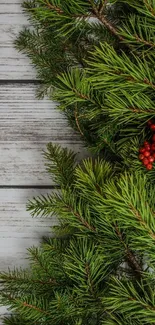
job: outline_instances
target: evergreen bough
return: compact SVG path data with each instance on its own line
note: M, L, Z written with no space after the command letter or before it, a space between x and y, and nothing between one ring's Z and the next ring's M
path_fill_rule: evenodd
M155 50L155 0L30 0L23 2L23 6L32 26L24 29L19 35L15 43L17 49L27 54L37 69L37 75L42 84L38 91L39 97L48 94L50 98L56 100L60 109L64 111L70 122L80 134L90 148L97 152L101 152L119 161L124 165L129 154L136 151L142 138L149 136L146 124L148 120L155 117L155 74L154 70Z
M140 172L135 171L135 173L122 172L104 160L86 159L81 165L76 165L74 153L55 145L49 144L45 155L48 160L48 170L50 175L54 175L55 182L60 185L60 189L57 188L56 192L45 196L38 197L29 202L27 208L34 216L48 216L57 215L60 224L55 227L55 238L45 238L41 248L33 247L29 249L30 270L16 269L7 273L1 273L1 303L9 306L14 315L4 321L5 325L73 325L84 325L88 324L95 325L146 325L155 324L155 203L154 199L155 191L155 186L150 183L149 177L145 176ZM65 168L60 169L61 163Z
M42 84L38 91L38 96L48 95L59 103L59 108L64 111L69 121L93 150L103 154L100 159L87 159L77 166L74 153L49 143L46 154L48 173L53 176L57 187L51 194L35 198L29 202L27 208L33 216L49 217L57 216L59 223L54 229L54 238L45 238L40 248L33 247L28 250L30 269L26 270L18 269L0 274L1 284L1 305L8 305L13 315L4 320L5 325L132 325L155 325L155 209L154 196L155 192L154 171L148 173L137 159L139 146L145 139L150 140L151 136L150 130L146 125L148 120L155 118L154 94L155 88L154 60L155 52L155 0L132 0L126 1L106 0L35 0L24 2L23 7L29 17L32 27L23 29L16 41L16 47L28 55L37 69L38 77Z

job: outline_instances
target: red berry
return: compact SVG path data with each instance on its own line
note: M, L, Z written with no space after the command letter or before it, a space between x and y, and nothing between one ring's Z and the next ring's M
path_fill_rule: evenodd
M148 141L145 141L144 144L144 146L150 145Z
M150 152L149 151L145 151L144 154L145 157L149 157L150 156Z
M139 157L140 160L143 160L144 158L144 154L140 154Z
M155 133L152 137L152 141L155 142Z
M143 162L144 165L148 165L149 164L149 160L146 158L144 158L142 162Z
M154 167L153 166L150 162L147 166L146 164L146 168L149 170L150 170Z
M151 146L149 145L145 145L145 149L146 151L150 151L151 150Z
M151 126L153 124L152 120L150 120L147 122L148 126Z
M155 131L155 124L152 124L150 127L152 131Z
M153 163L155 159L154 156L151 156L148 158L150 163Z
M151 146L151 150L154 151L155 151L155 144L152 144Z
M153 153L153 156L155 160L155 153Z
M139 149L140 154L141 153L144 153L145 152L145 148L143 147Z

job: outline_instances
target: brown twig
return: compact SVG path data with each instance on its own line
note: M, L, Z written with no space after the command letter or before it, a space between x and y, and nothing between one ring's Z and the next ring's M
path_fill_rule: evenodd
M108 30L109 28L110 32L116 36L117 36L117 37L120 41L124 41L124 38L120 35L119 34L118 30L107 20L106 16L103 15L102 12L100 12L92 0L88 0L92 7L93 11L93 12L96 16L107 28Z
M155 307L144 303L142 302L139 303L144 307L144 309L155 311ZM137 299L132 297L129 297L128 300L133 301L137 301ZM152 323L152 325L154 325L155 323Z
M48 270L46 266L45 268L45 264L44 266L43 264L38 258L37 254L33 251L29 253L33 255L33 256L43 269L47 275L49 275L51 278L51 275Z
M105 2L101 3L101 4L99 8L99 13L102 14L102 13L105 8L107 4L108 0L102 0Z
M74 112L75 118L75 120L76 124L79 131L82 136L84 136L84 134L81 129L79 124L78 117L77 108L77 104Z
M44 310L41 309L31 304L26 303L28 302L22 302L21 300L21 304L25 307L28 307L35 310L45 314L50 314ZM8 295L6 295L7 299L10 301L15 301L16 303L17 299L19 303L19 299L13 298L10 293L9 295Z
M140 213L139 212L134 206L130 205L130 208L133 213L136 217L142 226L143 226L145 230L147 230L150 236L154 241L155 239L155 233L151 230L150 229L146 222L144 221Z
M90 290L92 295L94 296L94 292L93 283L91 279L90 267L89 266L88 261L85 266L86 274L87 278L89 283L88 282Z
M87 100L89 100L91 99L87 96L79 92L74 88L72 89L74 93L75 91L75 93L79 98Z
M62 10L59 8L51 4L50 4L48 0L46 0L46 3L50 10L51 9L55 11L59 14L63 14L64 13L63 10Z
M144 0L144 2L146 6L146 8L150 11L153 16L155 16L155 11L153 7L152 9L152 7L148 2L147 0Z
M50 9L57 12L57 13L61 15L61 14L65 14L65 12L61 9L55 6L50 4L48 0L46 0L46 3L49 9ZM87 15L71 15L71 17L78 18L94 18L97 16L90 14L92 15L88 14L85 14Z
M74 210L71 206L67 205L69 206L66 206L67 210L72 213L76 218L77 216L77 218L80 222L81 223L88 229L91 231L94 231L92 232L96 231L95 227L91 226L79 213L74 211Z
M154 114L154 109L152 109L144 110L137 107L128 107L129 109L130 110L135 113L139 113L137 114L143 113L147 113L145 114L150 113Z
M114 226L116 233L118 236L125 249L127 256L127 261L132 268L138 276L139 277L141 277L142 273L142 271L141 267L137 261L134 254L132 252L128 247L124 241L122 235L122 234L119 230L118 226L115 224Z
M23 302L23 306L26 307L30 308L45 314L48 314L46 311L39 308L33 305L26 303L28 302Z
M155 44L151 42L149 42L141 38L137 35L133 35L138 42L142 43L147 46L154 47L155 47Z
M88 15L76 15L72 17L79 18L84 18L97 17L112 33L120 39L118 40L124 41L124 38L121 36L119 34L116 28L108 21L104 15L102 15L103 10L105 5L105 3L103 4L99 10L98 9L95 5L91 0L87 0L91 3L93 10L93 16L92 14ZM48 0L46 0L46 3L49 8L55 11L59 14L64 14L64 11L61 9L55 6L50 4Z
M124 75L124 73L122 71L112 70L113 74L122 76L123 74L123 78L129 81L136 83L140 83L144 82L142 83L146 84L152 88L155 89L155 84L150 81L150 80L146 78L142 80L138 80L133 77L128 75Z
M144 83L150 86L154 89L155 89L155 84L154 84L151 82L146 78L143 80Z
M36 284L47 285L53 285L55 286L59 285L57 281L54 279L50 278L49 281L35 280L33 278L32 282ZM12 282L14 280L18 282L19 281L17 280L22 280L17 277L15 276L9 276L11 277L7 278L7 281L11 281ZM5 283L6 281L4 278L1 282L0 280L0 283ZM22 279L23 282L25 280L23 279ZM27 280L26 281L27 283Z
M115 225L115 230L121 242L125 248L125 249L127 256L126 258L128 263L129 263L130 267L132 267L138 276L141 277L142 270L135 257L131 250L130 250L126 244L123 239L122 234L119 230L117 225Z
M84 226L89 229L89 230L94 232L95 231L96 231L95 227L91 226L86 220L85 221L81 215L80 217L80 214L73 211L72 212Z

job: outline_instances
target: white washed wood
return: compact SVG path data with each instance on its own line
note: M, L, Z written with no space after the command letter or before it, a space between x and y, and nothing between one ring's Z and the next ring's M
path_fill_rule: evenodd
M79 153L78 155L79 159L85 154L79 137L68 125L66 120L62 114L56 109L56 104L48 99L38 101L35 97L36 86L32 84L10 85L0 86L0 185L51 185L52 181L49 177L45 170L44 161L42 154L42 150L45 149L47 143L51 141L75 150L74 151Z
M28 212L26 212L26 205L27 201L35 196L42 194L50 193L51 191L35 189L0 189L0 271L5 271L9 268L14 270L14 267L28 267L27 253L27 249L33 245L38 246L39 242L41 242L42 236L46 236L51 235L50 227L57 223L55 218L51 218L46 219L40 218L32 218ZM2 324L1 319L4 315L7 315L7 311L4 307L0 307L0 325Z
M22 0L6 1L2 0L0 3L0 80L6 80L10 79L14 80L19 79L25 80L26 79L36 79L35 73L35 69L30 65L30 61L23 54L19 53L15 50L13 46L13 42L16 36L23 26L27 26L28 24L27 17L23 13L21 6Z
M57 223L55 218L32 218L29 212L26 211L26 204L28 200L41 194L49 193L53 190L33 189L0 189L0 271L5 270L9 267L10 268L14 268L14 266L27 266L28 264L27 260L25 259L26 255L26 249L33 245L38 245L38 242L41 241L42 236L45 236L51 234L50 230L50 226Z
M46 99L42 101L36 101L35 94L36 87L32 84L6 84L0 86L0 186L26 185L27 186L51 185L52 183L45 171L44 162L42 155L42 150L50 140L73 149L79 153L79 159L86 154L77 135L67 125L67 123L61 114L55 110L55 104ZM23 189L15 189L0 189L0 270L5 270L9 267L20 266L26 265L26 248L32 245L38 245L42 235L49 235L49 226L53 224L51 220L33 219L26 211L25 205L28 199L41 193L47 193L47 190ZM0 5L0 80L35 80L35 71L30 64L29 60L13 48L13 41L23 25L28 25L28 21L22 12L21 6L22 0L1 0ZM7 312L3 306L0 310L0 318ZM52 220L55 224L56 220ZM2 324L0 319L0 325Z

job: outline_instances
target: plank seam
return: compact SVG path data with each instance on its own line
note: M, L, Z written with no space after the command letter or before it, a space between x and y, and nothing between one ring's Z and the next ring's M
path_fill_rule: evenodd
M58 189L61 187L58 185L0 185L0 189L50 189L55 190L53 189Z
M0 85L11 84L34 84L38 85L42 83L42 82L41 80L25 79L26 80L18 79L19 80L13 79L15 80L10 79L4 80L6 79L0 79Z

